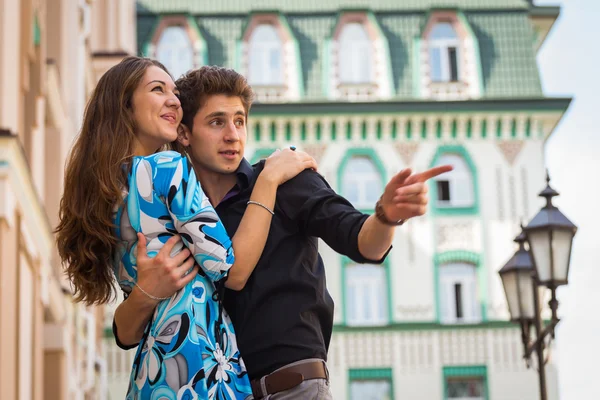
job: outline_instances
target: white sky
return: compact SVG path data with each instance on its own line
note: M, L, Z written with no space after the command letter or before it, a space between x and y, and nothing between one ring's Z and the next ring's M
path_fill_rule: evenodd
M600 198L600 188L598 174L600 170L600 110L597 97L600 93L599 67L600 59L600 0L537 0L536 5L561 5L561 14L537 57L546 96L570 96L574 98L568 111L546 146L546 159L550 172L553 187L562 194L555 203L579 228L572 251L570 283L559 291L559 314L562 318L557 331L558 348L553 357L558 364L561 400L600 399L600 295L600 243L596 229L600 229L600 218L598 214ZM541 190L544 182L539 182Z

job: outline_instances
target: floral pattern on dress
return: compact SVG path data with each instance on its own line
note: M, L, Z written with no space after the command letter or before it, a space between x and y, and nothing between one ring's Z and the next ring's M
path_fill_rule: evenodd
M116 234L120 241L113 268L120 287L129 294L137 279L136 255L137 251L137 232L142 232L147 237L147 250L150 257L155 256L171 236L179 233L184 241L176 246L171 255L175 255L186 246L191 252L200 268L196 277L168 300L162 301L157 307L136 352L126 399L174 400L211 399L222 400L251 398L251 389L245 366L239 352L231 320L219 303L216 288L221 286L234 259L231 241L212 206L203 192L187 159L176 152L162 152L146 157L134 157L129 174L129 190L123 193L124 202L115 212Z

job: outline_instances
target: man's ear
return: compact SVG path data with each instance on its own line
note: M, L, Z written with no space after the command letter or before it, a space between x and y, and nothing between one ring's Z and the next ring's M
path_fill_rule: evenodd
M187 148L190 144L190 141L191 133L188 127L182 123L181 123L178 128L178 134L177 141L182 145Z

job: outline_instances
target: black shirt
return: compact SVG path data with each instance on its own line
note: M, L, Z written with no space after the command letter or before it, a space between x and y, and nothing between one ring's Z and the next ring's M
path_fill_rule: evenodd
M318 238L322 238L332 249L360 263L379 263L384 260L372 261L364 258L358 251L358 233L368 216L358 211L346 200L335 193L318 173L307 170L278 188L274 214L265 248L254 271L243 290L238 292L227 289L224 296L224 305L233 322L241 355L244 359L251 379L257 379L289 363L308 358L326 359L332 331L334 303L326 287L326 278L323 262L318 252ZM237 185L215 209L219 215L229 235L233 236L243 216L255 182L264 165L264 161L252 166L244 158L237 171Z

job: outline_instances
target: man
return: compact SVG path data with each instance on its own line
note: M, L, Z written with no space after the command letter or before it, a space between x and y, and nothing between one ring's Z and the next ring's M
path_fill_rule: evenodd
M252 275L238 292L229 290L224 294L224 304L232 319L236 332L239 347L251 380L255 399L268 398L274 400L299 399L331 399L325 362L332 331L334 305L326 287L324 265L317 248L319 237L336 251L360 263L382 263L391 247L395 227L407 219L425 214L427 202L426 180L452 169L446 165L413 176L408 168L393 176L376 207L376 215L368 216L359 212L346 200L335 193L317 172L307 170L279 187L269 236L263 253ZM180 143L186 147L202 186L230 235L234 234L247 206L262 206L248 203L253 185L264 164L250 165L243 157L247 134L247 121L252 99L252 92L245 79L233 70L217 67L204 67L189 73L177 81L184 113Z

